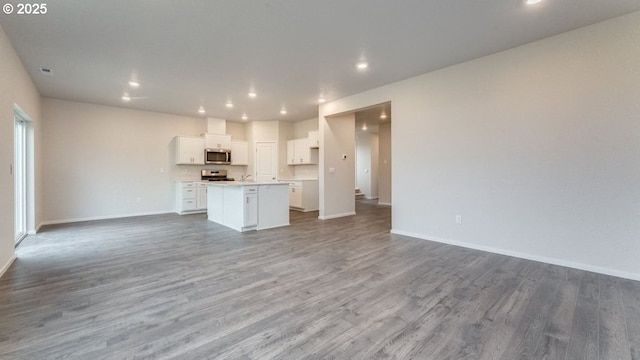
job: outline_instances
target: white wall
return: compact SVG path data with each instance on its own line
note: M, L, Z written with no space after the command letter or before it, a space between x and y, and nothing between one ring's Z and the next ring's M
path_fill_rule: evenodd
M290 179L295 177L295 167L287 165L287 140L294 138L294 124L287 122L279 121L279 130L278 137L279 141L278 146L278 179Z
M246 136L245 123L240 123L236 122L226 121L226 134L231 136L233 141L234 140L246 140Z
M345 112L390 100L392 105L393 232L632 278L640 279L639 253L640 216L640 128L640 12L631 14L345 98L320 106L321 116ZM336 206L331 200L321 203L321 214ZM462 215L462 224L455 224L456 214ZM331 138L331 132L325 131L321 135ZM320 177L329 177L325 170Z
M320 139L319 160L320 164L319 193L320 219L328 219L355 214L354 186L355 182L355 116L354 113L335 117L320 117ZM342 159L345 154L347 159Z
M373 133L369 136L371 137L370 142L371 153L370 154L371 161L370 176L370 191L368 199L378 199L378 184L379 168L378 164L379 158L379 137L377 133Z
M371 161L372 154L371 149L371 134L367 132L356 132L356 182L355 187L359 188L366 198L371 198L372 190Z
M356 185L364 195L366 199L374 199L378 198L378 180L379 138L378 134L365 131L356 131Z
M379 125L379 143L378 182L378 203L382 205L391 205L392 198L391 195L391 185L392 181L391 170L391 125L388 123Z
M308 131L317 131L319 127L318 117L309 119L293 123L294 129L294 138L303 138L308 136Z
M43 126L43 146L46 150L43 154L44 188L43 217L44 223L167 212L175 211L175 178L200 179L199 171L205 166L175 165L175 153L173 139L175 135L198 136L202 133L204 119L52 99L42 98Z
M35 179L29 179L34 185L34 201L36 209L30 209L33 219L28 230L32 231L34 224L38 224L41 220L41 212L40 205L42 194L41 188L42 183L39 177L41 160L41 145L40 97L36 88L2 28L0 26L0 276L4 273L14 258L14 237L15 233L14 204L14 176L10 170L14 162L14 104L18 105L33 120L35 160L34 168L35 172Z

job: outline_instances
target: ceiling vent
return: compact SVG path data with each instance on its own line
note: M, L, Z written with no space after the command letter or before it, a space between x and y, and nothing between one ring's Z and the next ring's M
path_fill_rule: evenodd
M40 68L40 73L44 75L53 76L53 73L52 69L43 67Z

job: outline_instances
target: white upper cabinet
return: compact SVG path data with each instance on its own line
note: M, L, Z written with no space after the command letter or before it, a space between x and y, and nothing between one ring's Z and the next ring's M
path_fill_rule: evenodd
M245 141L231 141L231 165L248 165L248 143Z
M205 148L212 149L231 149L231 135L215 134L211 134L207 133L205 136Z
M299 139L289 140L287 143L287 165L294 165L317 164L318 162L318 150L312 150L309 145L309 138L301 138Z
M309 147L312 148L319 148L319 131L310 131L308 136L309 140Z
M176 164L199 165L204 165L204 147L205 143L204 139L195 137L188 137L178 136L174 138L175 146Z

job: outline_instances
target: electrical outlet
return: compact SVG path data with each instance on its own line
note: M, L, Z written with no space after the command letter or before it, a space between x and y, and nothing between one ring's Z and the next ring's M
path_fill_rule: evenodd
M164 173L164 168L160 168L160 172L161 174Z
M462 216L460 215L456 215L456 223L458 224L462 224Z

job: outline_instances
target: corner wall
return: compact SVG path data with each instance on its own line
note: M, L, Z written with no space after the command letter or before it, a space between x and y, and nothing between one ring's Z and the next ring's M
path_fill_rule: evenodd
M379 164L378 171L379 175L378 190L378 203L382 205L391 205L392 199L391 189L392 185L391 166L391 125L388 123L379 125Z
M324 104L320 108L321 116L343 113L390 100L392 105L393 232L401 234L640 280L639 243L640 225L640 120L640 61L640 11L502 52ZM462 224L455 224L456 215L462 215ZM321 205L326 210L333 206L330 202Z
M39 224L41 220L41 182L39 177L41 160L40 161L41 145L40 96L36 88L1 26L0 29L0 276L4 273L14 259L14 239L15 233L14 216L14 177L10 170L13 166L14 160L14 103L27 113L33 122L35 161L34 167L35 175L34 183L35 191L35 225Z
M320 210L319 219L328 219L351 215L355 215L355 201L354 197L355 185L355 113L334 117L321 117L319 129L320 133L319 166L319 202ZM344 154L347 159L342 159Z

